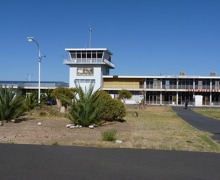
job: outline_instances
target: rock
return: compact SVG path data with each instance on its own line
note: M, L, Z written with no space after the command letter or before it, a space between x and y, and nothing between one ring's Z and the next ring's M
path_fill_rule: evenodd
M65 107L63 106L61 106L60 110L61 111L59 112L64 114L66 111Z
M70 125L70 129L72 129L76 127L77 126L72 125L71 127Z
M120 140L116 140L116 144L117 143L121 144L123 142Z
M66 128L69 128L74 125L72 124L68 124L67 123Z
M38 126L41 126L43 124L40 122L38 122Z
M94 125L90 125L89 127L90 129L94 129Z
M17 121L13 119L10 121L14 123Z
M82 128L81 124L80 126L79 124L79 128Z
M3 126L3 121L0 121L0 126Z

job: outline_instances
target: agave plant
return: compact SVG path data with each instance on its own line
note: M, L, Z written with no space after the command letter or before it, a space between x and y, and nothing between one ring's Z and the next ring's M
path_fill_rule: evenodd
M25 101L26 110L29 111L33 109L38 106L38 94L36 92L32 92L32 93L27 95Z
M8 88L0 86L0 120L4 120L8 121L8 120L16 118L20 116L24 111L24 100L22 96L18 94L16 94L15 90L12 88Z
M69 113L69 117L72 122L77 125L81 125L87 127L92 124L97 124L100 120L101 115L100 111L101 109L95 106L97 100L99 96L98 97L98 93L93 93L94 85L95 84L90 84L90 86L88 90L86 88L84 92L80 85L79 87L79 85L76 84L77 90L77 96L75 100L72 104L71 109Z

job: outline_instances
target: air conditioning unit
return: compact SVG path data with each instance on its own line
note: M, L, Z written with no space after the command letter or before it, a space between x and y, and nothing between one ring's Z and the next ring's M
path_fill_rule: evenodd
M217 76L217 73L216 72L212 72L211 71L210 76Z
M180 76L185 76L185 72L180 72Z

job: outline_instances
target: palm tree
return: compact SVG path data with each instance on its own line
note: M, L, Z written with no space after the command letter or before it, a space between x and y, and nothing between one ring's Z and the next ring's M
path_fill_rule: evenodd
M93 94L94 84L90 84L89 89L84 91L83 90L80 86L76 84L77 90L77 96L75 100L72 104L71 109L69 113L69 117L72 122L77 125L81 125L86 127L92 124L96 124L100 121L101 115L100 110L102 110L98 107L96 107L96 101L97 101L99 97L98 93L94 92Z
M8 88L0 86L0 120L5 120L7 121L11 119L19 117L24 111L24 98L20 95L15 93L15 90L12 88Z

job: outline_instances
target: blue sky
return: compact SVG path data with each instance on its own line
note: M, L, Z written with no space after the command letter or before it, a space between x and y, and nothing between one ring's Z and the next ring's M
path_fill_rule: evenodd
M41 64L41 79L45 81L63 81L68 82L69 78L69 67L63 64L63 58L68 56L64 49L67 48L79 48L89 46L89 32L88 28L91 24L93 29L92 38L92 47L103 48L108 48L113 54L112 60L116 67L115 69L111 71L111 75L178 75L182 71L189 75L210 75L210 72L216 72L220 76L220 1L216 0L135 0L125 1L113 0L110 1L104 0L20 0L1 0L0 5L0 80L29 80L38 80L38 53L36 44L27 41L26 36L34 36L40 45L42 54L46 55Z

